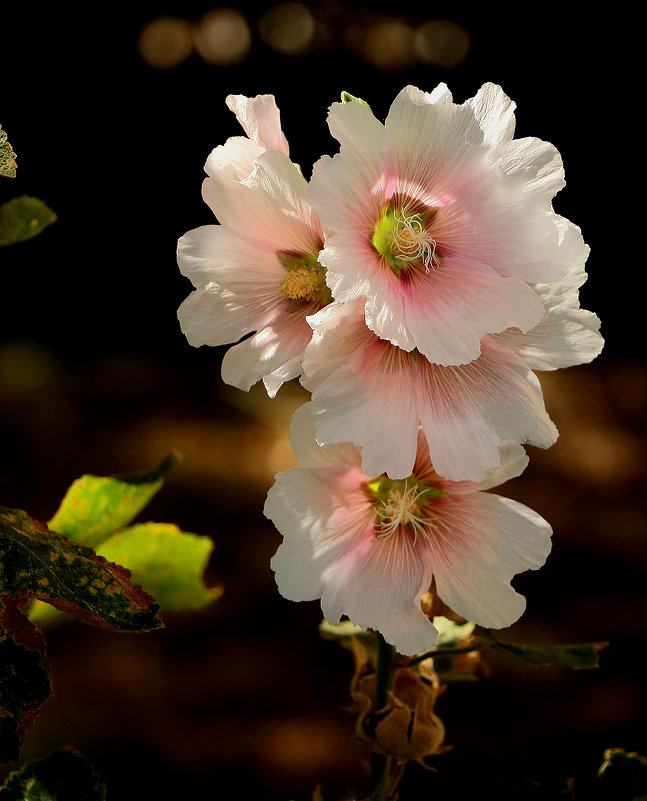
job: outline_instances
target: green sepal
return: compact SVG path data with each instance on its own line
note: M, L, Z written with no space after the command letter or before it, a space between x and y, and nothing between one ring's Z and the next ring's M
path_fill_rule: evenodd
M352 102L356 102L360 103L370 110L370 107L368 103L362 99L352 95L348 92L342 91L341 94L341 101L343 105Z
M31 760L9 774L5 786L0 789L0 801L106 801L106 788L89 761L73 748L65 748L44 757Z
M68 490L59 508L48 524L49 528L78 543L94 547L121 528L131 523L163 485L165 476L179 461L176 454L168 454L155 469L128 476L113 476L105 477L87 474L74 481Z
M57 217L54 211L38 198L22 195L6 202L0 206L0 247L27 240L39 234L47 227L56 221Z
M0 595L19 600L22 608L31 598L37 598L88 623L116 631L147 631L163 626L158 614L159 606L152 597L140 587L132 584L130 571L99 556L89 547L72 542L20 510L0 508Z

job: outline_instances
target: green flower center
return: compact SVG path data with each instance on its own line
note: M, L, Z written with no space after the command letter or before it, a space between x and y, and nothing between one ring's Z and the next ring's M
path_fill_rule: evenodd
M413 476L403 480L393 480L383 476L369 483L368 490L376 500L377 526L377 539L390 537L402 527L408 527L414 536L414 544L419 534L428 540L433 530L433 521L426 507L428 502L446 494L445 490L429 485Z
M326 283L326 269L314 258L290 251L276 251L277 258L286 271L286 276L280 281L279 290L290 299L297 301L317 301L326 306L332 299L331 293Z
M426 272L439 266L440 260L436 242L427 227L435 215L435 210L413 213L409 213L407 207L400 208L388 206L381 218L372 237L372 244L391 269L399 276L403 270L407 270L415 265L422 265Z

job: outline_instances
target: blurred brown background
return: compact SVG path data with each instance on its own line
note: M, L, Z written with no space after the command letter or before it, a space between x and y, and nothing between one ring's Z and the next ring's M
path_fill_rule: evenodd
M290 413L307 395L290 384L271 402L258 387L246 394L222 385L219 370L224 349L190 349L179 330L175 310L191 288L175 267L175 242L186 230L213 221L200 196L203 164L211 149L241 131L223 101L228 93L275 93L293 156L306 173L321 154L337 152L325 122L326 108L345 90L366 99L382 119L396 93L408 82L428 91L445 80L459 103L473 95L484 81L498 82L517 103L517 133L551 140L563 154L568 185L555 199L555 209L579 225L592 249L581 305L600 314L607 345L596 363L542 376L549 410L562 435L547 452L531 449L531 466L503 491L546 516L554 528L554 550L545 568L514 580L528 599L528 612L505 636L533 642L610 641L597 672L531 668L492 656L490 679L451 687L437 704L455 751L437 759L438 775L413 767L402 786L403 801L449 788L458 799L465 775L478 776L478 787L494 787L501 777L588 775L597 769L606 746L646 752L644 679L647 554L644 462L647 386L638 279L643 266L632 185L635 171L631 74L639 58L634 24L619 5L603 15L545 11L530 23L507 11L457 12L455 4L413 6L400 15L391 3L246 3L225 9L198 2L22 6L2 13L0 121L18 155L18 178L0 182L0 202L22 193L39 196L55 209L60 220L37 239L0 250L0 501L47 521L70 483L82 473L113 474L154 466L170 448L181 452L184 461L143 515L212 537L217 545L207 578L225 585L223 598L201 614L167 617L165 630L144 636L112 635L75 623L48 633L56 693L29 734L25 751L29 757L72 742L95 764L114 800L253 796L259 801L295 798L321 783L327 799L349 799L367 787L347 712L350 655L317 637L318 604L290 604L278 595L268 563L281 538L261 512L273 475L294 464L286 438Z

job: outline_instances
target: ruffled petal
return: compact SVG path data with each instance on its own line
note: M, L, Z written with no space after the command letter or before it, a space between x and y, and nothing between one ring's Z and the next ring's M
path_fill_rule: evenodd
M360 300L352 304L334 304L309 319L314 328L314 335L304 354L302 384L311 391L310 413L319 443L350 441L361 447L363 470L370 475L386 474L393 479L407 478L414 471L419 421L423 427L432 461L438 474L454 481L481 481L488 471L499 465L500 447L507 440L547 447L555 441L558 432L546 413L540 385L535 376L504 341L486 337L482 343L482 354L478 359L458 367L445 367L429 363L424 357L406 353L373 335L363 323Z
M537 569L543 565L550 550L551 527L542 517L523 505L500 496L480 492L469 495L460 494L455 501L449 494L436 501L438 509L434 534L428 542L439 597L456 613L482 626L496 628L507 627L517 620L525 609L525 598L517 593L509 584L513 576L528 569Z
M321 598L322 610L326 619L333 624L338 623L342 615L346 615L357 625L365 629L377 629L402 655L413 655L434 647L438 632L421 610L420 599L431 583L432 573L427 551L406 535L375 539L372 528L364 537L355 541L353 549L346 553L327 571L325 584Z
M273 95L258 95L252 98L241 95L230 94L226 99L226 104L235 115L250 140L258 144L267 150L279 150L289 157L289 146L281 128L280 113Z
M220 179L206 179L203 185L203 197L223 226L229 229L257 249L267 252L290 249L300 253L316 255L323 244L323 230L315 214L306 199L306 181L284 154L277 151L268 151L257 157L252 175L240 182L224 177Z
M179 307L178 316L182 331L193 346L207 345L216 346L238 341L243 336L270 323L278 313L278 304L286 300L277 291L284 272L274 255L261 253L220 226L212 225L192 230L180 238L178 245L178 264L183 274L190 278L196 289Z
M600 320L594 313L579 308L579 288L587 278L583 263L574 263L567 278L557 283L537 285L535 289L544 302L546 313L542 321L526 335L514 329L501 333L499 338L516 351L532 370L553 370L589 362L601 352L604 342L600 332Z
M335 468L294 468L278 475L275 483L268 493L264 509L264 513L282 533L284 540L271 561L280 593L289 600L304 601L320 598L324 592L330 571L335 569L337 563L356 547L356 542L369 535L367 500L360 489L364 477L359 471L345 472Z
M254 335L234 346L225 353L222 363L222 377L224 382L247 392L256 382L270 375L269 386L270 396L275 395L283 382L296 377L301 374L301 357L313 333L305 319L308 311L314 311L315 304L293 302L285 299L271 324L260 330Z

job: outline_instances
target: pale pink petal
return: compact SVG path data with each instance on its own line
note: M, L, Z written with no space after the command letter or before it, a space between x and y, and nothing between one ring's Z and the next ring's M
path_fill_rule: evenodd
M319 443L350 441L361 447L363 470L370 475L386 474L393 479L405 478L413 472L419 421L423 427L434 466L440 475L453 480L483 480L488 470L499 466L499 447L508 440L548 447L556 440L557 431L546 412L539 383L534 375L505 342L488 337L482 341L482 356L466 365L451 367L430 364L423 356L406 353L373 335L363 323L360 299L352 304L333 304L309 319L315 334L304 352L302 383L312 394L309 410Z
M221 180L229 176L236 180L243 180L253 171L255 159L265 152L264 148L244 137L230 137L226 143L213 149L205 164L205 170L209 177L216 180Z
M245 391L249 390L254 383L273 373L269 388L274 395L283 381L297 377L301 371L300 362L301 356L311 337L312 332L305 318L309 311L314 311L315 303L297 304L284 298L285 302L281 304L271 325L264 327L254 335L234 346L225 353L222 363L222 377L224 382Z
M599 332L600 320L594 313L579 308L579 288L587 278L583 263L573 265L570 273L565 279L555 284L536 285L535 289L545 304L546 312L544 319L526 335L513 328L497 336L519 354L532 370L553 370L589 362L601 352L604 342Z
M529 463L529 458L523 447L516 442L506 441L499 446L499 466L489 470L485 478L479 482L465 482L460 486L465 486L471 492L491 489L521 475ZM458 486L455 482L454 489Z
M287 141L281 129L280 113L273 95L258 95L252 98L231 94L226 99L227 105L234 113L250 140L260 145L267 150L279 150L289 157L289 149Z
M486 627L501 628L509 626L518 619L525 609L525 599L509 585L515 574L530 569L536 569L543 565L550 550L551 528L545 520L523 505L500 496L480 492L469 495L462 494L454 501L449 493L436 501L437 515L434 534L427 543L434 570L438 595L452 610L469 620Z
M273 320L277 313L277 289L284 273L274 254L260 253L218 225L197 228L181 237L178 243L178 263L182 273L189 277L196 288L180 306L178 313L182 331L193 346L208 345L215 346L234 342L258 327L263 327Z
M443 367L419 363L415 392L418 399L418 412L429 446L432 461L439 474L453 480L482 481L487 471L498 466L500 457L499 448L507 440L547 448L555 442L559 433L546 412L540 385L536 377L511 350L488 337L482 343L482 356L470 364L457 367Z
M362 489L365 478L361 472L330 467L310 468L298 467L279 474L267 497L263 513L276 525L285 539L270 562L280 591L286 599L297 601L313 600L322 596L331 571L355 548L357 543L371 534L372 529L368 522L371 512Z
M269 151L257 157L252 174L243 181L206 179L203 185L203 196L223 226L233 231L250 245L263 251L274 252L281 249L290 249L303 253L317 254L323 242L323 230L316 216L306 200L306 182L286 156L278 151Z
M354 547L326 571L321 603L325 618L332 624L338 623L342 615L347 615L353 623L365 629L377 629L402 655L412 655L434 647L438 632L421 610L420 597L430 588L432 576L431 563L425 550L407 536L376 539L372 528L354 541Z
M477 358L480 352L480 342L484 335L514 326L526 332L537 325L544 315L544 307L536 292L524 282L515 278L503 278L487 266L476 263L450 263L449 259L440 268L416 275L401 294L406 296L406 318L407 328L419 351L433 363L443 365L465 364ZM367 303L367 324L380 336L403 348L395 326L385 324L385 309L396 305L390 299L376 292L374 303Z
M474 116L483 133L485 143L491 146L507 145L512 139L514 133L515 123L514 112L517 105L507 97L500 87L491 83L486 83L478 91L474 98L468 100L465 104L473 110Z

